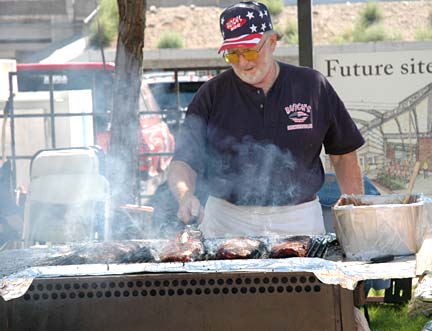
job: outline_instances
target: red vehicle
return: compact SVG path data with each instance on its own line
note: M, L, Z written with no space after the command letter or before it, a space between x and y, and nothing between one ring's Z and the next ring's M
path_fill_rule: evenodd
M22 92L49 91L51 81L54 91L91 90L92 95L94 143L102 147L106 153L109 145L110 131L110 114L112 109L113 87L115 68L114 63L76 63L54 64L41 64L17 64L18 91ZM141 91L139 103L139 119L141 138L139 152L146 155L140 155L139 170L143 176L154 176L164 171L170 162L174 148L174 138L167 125L162 119L159 107L147 84L143 82L141 86ZM157 155L147 155L153 153Z
M161 111L159 106L154 97L147 84L142 81L139 103L139 111L142 112L139 118L141 137L141 141L139 149L140 155L140 165L139 165L141 173L145 172L152 177L166 170L172 158L172 155L164 155L146 156L141 154L148 153L173 153L175 146L174 138L168 126L162 118ZM158 114L151 114L156 112Z

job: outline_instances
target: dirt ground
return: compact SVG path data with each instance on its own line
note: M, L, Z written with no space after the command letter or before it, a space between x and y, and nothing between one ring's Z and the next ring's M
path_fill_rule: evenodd
M221 41L218 23L220 13L222 9L217 7L204 7L180 6L168 8L158 8L148 11L145 35L145 48L155 48L159 37L164 31L176 31L184 37L185 43L185 48L218 48ZM414 33L417 29L426 27L431 19L432 11L432 0L427 0L416 1L380 2L384 15L384 25L388 34L399 36L401 40L409 41L414 40ZM313 10L314 44L330 44L340 35L353 27L364 4L347 2L343 4L321 5L314 5ZM297 22L297 6L286 6L283 12L278 16L273 18L274 25L282 31L289 22Z

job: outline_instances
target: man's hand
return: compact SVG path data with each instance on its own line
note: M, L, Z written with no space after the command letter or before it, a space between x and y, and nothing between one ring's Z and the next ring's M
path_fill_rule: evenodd
M180 220L186 224L196 222L201 223L204 215L204 210L196 196L193 193L195 189L196 173L187 163L180 161L173 161L170 165L168 173L168 182L170 189L176 198L179 204L179 207L177 215Z
M188 192L179 200L179 207L177 215L180 220L186 224L192 223L196 220L199 224L202 222L204 214L204 210L196 196Z

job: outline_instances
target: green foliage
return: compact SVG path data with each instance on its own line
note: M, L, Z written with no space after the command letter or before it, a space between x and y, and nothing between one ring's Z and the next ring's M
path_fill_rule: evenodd
M91 47L109 46L116 37L117 35L119 18L118 13L117 1L113 0L101 0L98 15L92 22L88 30L89 40ZM98 26L98 20L99 22L99 29Z
M361 11L356 23L355 24L353 29L345 31L332 42L337 43L366 42L372 42L388 40L398 40L402 38L401 34L395 33L391 35L387 33L383 24L382 25L383 13L381 7L376 2L368 2Z
M298 44L298 25L293 21L288 21L284 29L283 30L283 34L286 41L290 44Z
M158 49L177 48L183 48L184 44L184 40L182 36L178 33L174 31L166 31L161 34L161 35L157 43L157 47Z
M393 175L387 174L383 172L382 172L378 174L376 179L378 183L392 190L398 190L406 188L403 182L400 178L399 178Z
M363 26L364 27L369 27L373 25L381 23L383 18L383 11L381 7L378 3L374 2L368 2L361 11L360 13L359 24Z
M392 331L396 330L411 331L420 331L430 318L420 315L413 318L409 318L407 310L407 304L402 306L396 305L389 305L379 304L377 305L368 305L368 310L371 322L371 330L382 331Z
M384 26L380 24L375 24L364 28L363 28L359 26L354 30L353 37L353 41L356 42L369 42L374 41L372 42L387 40L391 39L386 32Z
M373 25L366 28L360 25L356 25L353 30L347 30L340 35L335 38L332 42L337 44L357 42L372 42L388 40L398 40L402 38L399 34L389 35L386 31L383 25L379 24L380 25Z
M430 28L425 28L416 30L414 34L414 39L420 41L428 40L432 40L432 27Z
M389 34L389 39L392 40L396 41L399 40L404 40L403 34L399 31L392 31L390 35Z
M276 16L280 14L283 10L284 9L284 5L283 0L263 0L259 2L261 2L266 5L269 11L272 16Z
M332 40L331 41L332 44L342 44L349 43L353 42L353 29L348 29L344 31L339 35L338 35Z

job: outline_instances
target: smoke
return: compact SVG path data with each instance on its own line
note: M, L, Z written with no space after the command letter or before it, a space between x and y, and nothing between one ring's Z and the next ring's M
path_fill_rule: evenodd
M109 197L109 184L103 176L93 173L69 173L73 170L66 165L74 162L64 158L64 173L58 173L41 176L32 179L29 194L26 201L27 206L25 216L25 239L31 242L35 241L56 243L78 241L90 241L96 239L96 233L101 236L106 217L106 203ZM57 162L57 166L61 164Z
M235 157L235 171L227 177L236 193L238 201L237 203L241 205L285 205L287 200L292 200L295 192L295 185L283 186L279 179L283 176L288 179L291 176L295 166L291 152L287 150L282 150L270 142L256 140L250 136L245 136L241 141L232 147Z
M176 159L185 161L187 163L208 181L211 194L239 205L274 206L297 204L298 200L316 192L316 187L307 187L305 180L317 171L321 171L318 164L309 165L293 155L289 149L283 149L279 147L271 139L260 139L249 134L244 134L240 128L231 130L232 134L228 134L226 129L219 125L207 124L205 119L194 114L189 114L177 138Z
M99 159L101 165L106 164L107 171L100 169L85 176L78 176L82 170L87 173L86 165L68 160L51 164L37 182L30 184L31 190L28 201L26 238L32 243L36 240L43 242L71 242L108 239L106 228L112 228L111 235L120 239L153 237L149 229L140 218L115 212L117 208L110 198L111 194L116 198L114 202L121 204L138 202L136 198L140 188L137 184L138 161L136 145L150 144L154 141L144 141L144 137L140 135L142 127L151 127L159 115L142 116L144 122L140 128L138 111L158 111L157 104L152 96L140 89L141 70L140 66L142 61L138 61L136 73L132 78L128 70L124 71L123 76L114 85L112 68L109 64L106 71L78 70L69 72L63 76L65 86L56 83L54 78L54 89L69 89L75 92L73 99L74 103L62 104L70 112L77 112L77 106L84 107L79 102L92 107L93 113L94 135L97 139L96 144L100 144L108 154L108 158ZM56 137L58 147L74 147L86 143L71 140L63 127L70 121L70 131L77 137L84 131L89 138L93 135L80 126L81 121L60 118L55 120L56 132L52 134L52 141ZM28 86L29 91L47 90L47 86L42 86L42 80L38 80L39 84ZM116 139L117 145L108 152L110 139ZM55 113L64 111L55 99ZM45 144L35 150L31 148L27 154L35 153L39 149L48 148ZM27 137L27 141L34 143L31 147L35 147L39 140ZM83 102L83 93L87 93L91 90L92 98L86 98ZM47 74L39 74L35 71L34 76L43 79ZM108 123L115 122L110 133ZM59 73L53 71L54 77L60 77ZM113 108L113 94L117 100ZM137 99L140 92L139 103L130 99ZM108 212L112 205L114 212ZM106 182L109 177L110 183Z
M207 160L210 186L223 198L233 201L239 205L271 206L286 205L294 202L299 190L293 179L296 175L296 164L290 151L281 149L269 141L259 141L250 136L246 136L237 142L233 137L219 138L220 144L225 149L222 153L216 148L209 148L209 156Z

